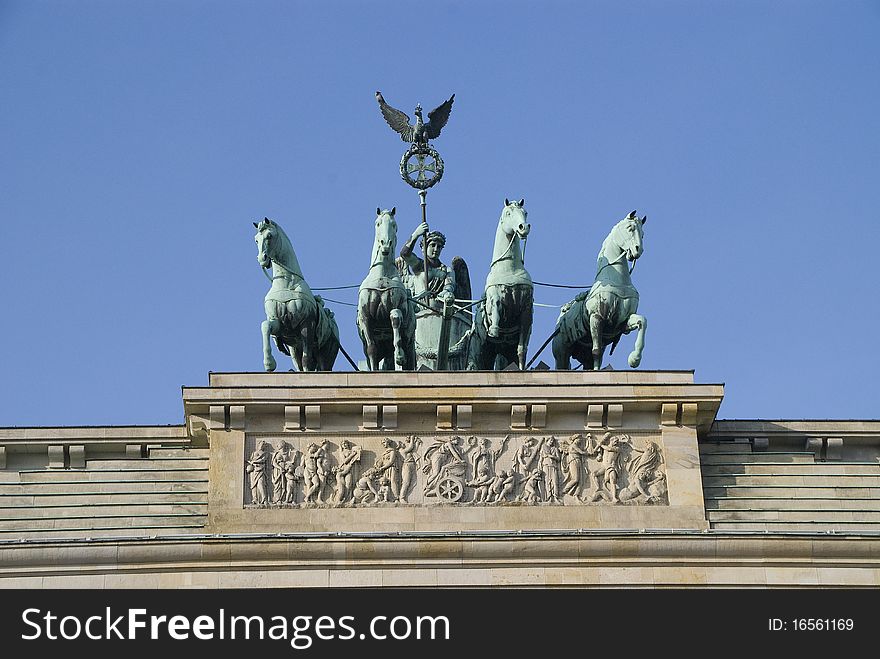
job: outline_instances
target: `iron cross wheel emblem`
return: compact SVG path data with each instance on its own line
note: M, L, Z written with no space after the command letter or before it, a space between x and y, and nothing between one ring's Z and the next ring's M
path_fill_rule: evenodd
M430 146L425 144L413 144L404 154L400 163L400 174L404 181L414 189L425 190L439 182L442 177L444 169L444 163L438 152Z

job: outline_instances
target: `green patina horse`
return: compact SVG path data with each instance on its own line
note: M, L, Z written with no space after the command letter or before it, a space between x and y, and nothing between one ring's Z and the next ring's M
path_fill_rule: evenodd
M409 291L405 286L395 263L397 243L397 224L394 216L397 209L385 210L377 208L374 243L372 248L370 270L358 289L357 324L369 370L413 370L415 366L415 312Z
M533 284L529 273L525 270L521 242L526 239L531 229L524 206L524 200L510 202L505 198L505 204L497 227L492 260L487 278L483 300L475 308L473 326L471 330L468 363L469 370L502 370L511 363L516 363L521 370L525 370L527 349L532 327L533 313Z
M557 324L552 346L557 369L568 370L572 367L569 360L573 357L584 365L585 369L600 370L605 347L610 344L613 350L622 335L637 329L638 333L634 349L628 357L628 364L635 369L641 361L647 322L645 317L637 314L639 295L632 283L627 261L635 262L643 253L644 225L648 217L639 218L634 211L615 225L604 241L597 260L597 272L595 281L589 292L583 292L562 308Z
M278 224L266 217L259 224L253 223L257 230L255 241L258 247L258 261L262 268L272 270L271 287L264 299L265 310L267 319L262 322L264 364L266 371L274 371L277 366L270 347L273 336L280 351L291 357L297 369L301 371L331 371L340 347L338 327L331 311L325 308L321 297L313 295L301 272L298 260L288 237Z

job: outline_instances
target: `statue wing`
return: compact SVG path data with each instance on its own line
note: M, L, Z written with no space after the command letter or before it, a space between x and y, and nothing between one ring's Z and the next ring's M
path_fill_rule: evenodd
M455 278L455 298L469 300L471 299L471 284L467 265L463 258L455 256L452 261L451 265Z
M433 139L439 136L442 129L448 121L454 100L454 93L449 99L428 113L429 121L426 127L426 132L429 139Z
M408 115L401 111L387 104L381 93L377 91L376 96L382 114L389 126L399 134L404 142L412 142L414 138L414 128L410 124L410 119Z

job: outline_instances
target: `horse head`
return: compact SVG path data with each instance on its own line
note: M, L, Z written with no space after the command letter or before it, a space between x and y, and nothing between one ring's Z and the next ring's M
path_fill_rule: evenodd
M634 262L643 254L644 225L647 219L647 215L639 219L635 210L616 224L609 235L609 240L619 249L621 253L626 255L627 260ZM606 257L609 256L606 252Z
M268 218L265 218L258 223L253 223L257 231L255 237L255 241L258 247L258 253L257 258L260 266L266 269L270 268L273 261L280 262L282 259L282 253L286 237L278 225L273 221Z
M517 201L510 201L505 198L505 206L502 212L499 222L499 226L506 236L513 236L514 232L521 239L526 239L530 231L531 226L527 221L527 212L524 208L524 198Z
M393 259L396 252L397 244L397 224L395 219L396 207L389 210L383 210L377 207L377 217L375 223L375 236L371 267L376 265Z

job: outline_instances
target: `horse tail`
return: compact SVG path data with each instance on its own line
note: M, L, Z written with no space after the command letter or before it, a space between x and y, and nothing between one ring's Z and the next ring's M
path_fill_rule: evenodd
M615 349L619 342L621 338L622 334L617 334L613 340L610 347L609 356L613 355Z
M479 370L482 350L482 344L485 339L486 329L483 323L483 318L485 314L483 310L484 300L481 300L474 308L471 328L466 332L469 337L467 340L467 353L466 370Z
M277 347L279 351L288 356L290 356L290 351L286 343L282 339L280 335L274 335L275 342Z
M399 308L394 308L389 313L390 321L392 328L393 336L394 354L395 370L404 370L406 367L406 352L404 349L401 328L401 323L403 319L403 314Z
M316 330L318 338L319 366L322 370L332 371L333 366L338 355L340 346L339 331L333 312L324 306L324 300L319 296L315 296L318 316Z

